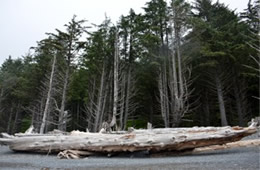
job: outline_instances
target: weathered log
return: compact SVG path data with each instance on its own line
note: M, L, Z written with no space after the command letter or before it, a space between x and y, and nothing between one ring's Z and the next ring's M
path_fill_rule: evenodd
M0 144L9 145L10 149L16 151L38 152L47 153L57 153L66 150L75 150L92 152L97 153L112 153L125 152L148 151L151 153L170 151L180 151L213 145L219 145L231 142L237 141L244 137L252 134L256 132L256 128L254 127L243 128L239 127L196 127L192 128L168 128L162 129L140 130L134 130L132 133L118 134L87 133L75 131L71 132L70 135L53 134L41 135L23 135L4 138L0 138Z
M202 152L211 151L227 149L243 147L253 147L260 146L260 139L250 139L252 140L238 141L234 142L225 144L223 145L215 145L204 147L194 149L193 153L198 153Z
M199 147L192 150L176 151L163 152L159 153L154 153L149 156L151 157L162 157L173 156L190 155L202 153L215 151L218 150L232 149L236 148L247 147L255 147L260 146L260 139L252 139L250 140L246 140L233 142L220 145L214 145L203 147ZM80 158L80 156L77 157Z

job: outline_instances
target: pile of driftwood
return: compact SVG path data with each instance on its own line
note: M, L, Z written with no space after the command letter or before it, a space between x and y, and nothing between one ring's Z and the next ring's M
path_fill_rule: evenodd
M197 152L202 152L198 148L215 145L221 145L237 141L246 136L256 133L257 129L253 126L245 128L239 127L204 127L182 128L167 128L155 129L137 130L133 129L130 131L122 132L100 133L94 133L75 131L69 133L35 134L17 134L13 136L6 134L2 134L2 138L0 138L0 144L9 145L10 149L14 151L45 153L58 153L58 158L75 158L84 157L92 155L112 155L120 153L132 153L144 151L155 155L172 152L178 153ZM254 142L260 144L259 140ZM207 151L207 148L203 149Z

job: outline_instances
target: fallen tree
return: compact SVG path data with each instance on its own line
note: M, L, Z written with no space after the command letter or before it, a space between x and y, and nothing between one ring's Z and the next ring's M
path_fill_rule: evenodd
M147 151L151 154L174 151L179 152L184 152L188 150L192 150L196 148L214 145L220 145L237 141L244 137L252 134L257 131L255 127L251 126L246 128L236 127L204 127L182 128L167 128L159 129L137 130L131 130L131 132L119 132L121 133L113 132L108 134L106 133L89 133L76 131L66 134L55 133L53 134L17 134L13 136L2 134L3 138L0 138L0 144L8 145L12 151L17 151L44 153L60 153L60 157L65 157L72 152L78 152L78 155L84 155L86 156L98 154L112 154L126 152L134 152Z

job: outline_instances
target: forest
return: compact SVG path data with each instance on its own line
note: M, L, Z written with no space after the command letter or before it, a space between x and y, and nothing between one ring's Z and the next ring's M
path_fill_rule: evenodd
M115 130L127 130L128 127L145 128L149 122L155 127L224 126L231 125L247 126L247 122L254 117L259 116L259 75L260 71L259 40L259 0L249 0L247 8L241 13L237 13L226 5L219 2L214 3L210 0L196 0L191 4L183 0L152 0L143 6L144 13L138 13L131 9L128 14L119 18L117 23L113 23L107 16L102 23L92 24L75 16L62 28L55 30L51 33L46 33L46 38L38 41L36 47L31 47L31 52L17 59L10 57L0 66L0 132L14 133L23 132L32 125L36 133L45 133L54 129L58 129L62 131L80 130L84 131L97 132L103 127L109 127Z

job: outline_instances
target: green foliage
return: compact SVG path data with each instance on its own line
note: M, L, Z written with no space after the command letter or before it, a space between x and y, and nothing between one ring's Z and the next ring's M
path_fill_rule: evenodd
M87 75L87 71L83 69L79 69L81 70L76 70L72 75L70 86L68 94L68 101L84 101L86 97L86 93L88 89L87 88L88 77L85 75Z
M138 119L134 120L129 120L128 119L126 128L130 127L134 127L136 129L146 129L147 127L147 121L143 119Z
M24 133L31 125L31 118L28 116L24 117L21 121L21 125L20 132Z

